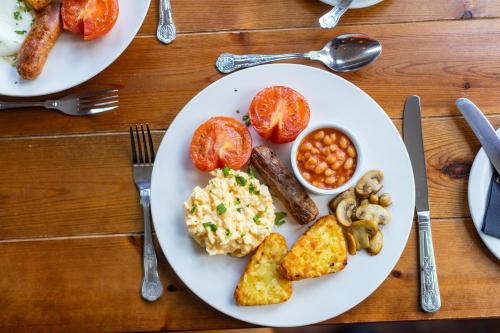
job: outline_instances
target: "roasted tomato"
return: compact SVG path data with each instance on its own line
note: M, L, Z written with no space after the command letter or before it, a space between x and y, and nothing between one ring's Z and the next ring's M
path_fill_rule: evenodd
M64 29L68 30L75 33L83 35L85 40L90 40L95 39L107 33L114 25L117 19L119 10L118 0L64 0L61 11Z
M244 124L234 118L226 117L215 117L210 119L198 127L193 136L190 148L190 156L195 166L202 171L209 171L226 166L232 169L238 169L245 165L249 159L252 147L252 139L248 130Z
M266 88L258 93L253 99L249 109L250 122L258 134L265 139L267 139L274 143L285 143L293 141L307 126L310 118L310 111L308 103L301 94L290 88L282 86L275 86Z

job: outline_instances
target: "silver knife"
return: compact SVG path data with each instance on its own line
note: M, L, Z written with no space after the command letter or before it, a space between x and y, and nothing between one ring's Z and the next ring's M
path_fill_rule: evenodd
M499 175L500 173L500 139L497 135L494 128L484 115L471 101L466 98L461 98L456 100L456 105L479 140L489 159Z
M347 11L353 1L354 0L342 0L332 9L321 17L320 16L319 22L321 27L323 28L327 28L329 29L335 27L338 23L343 14Z
M416 191L416 206L419 234L420 279L421 291L421 306L424 311L430 313L438 311L441 306L441 302L433 246L430 221L430 214L428 198L428 188L426 172L426 167L422 135L420 98L417 96L409 96L405 103L403 123L404 141L410 157L414 175Z

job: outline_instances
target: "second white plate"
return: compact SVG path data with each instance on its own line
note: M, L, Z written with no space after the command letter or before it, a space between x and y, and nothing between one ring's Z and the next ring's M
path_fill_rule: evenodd
M469 207L474 225L481 239L490 251L500 260L500 239L484 234L482 230L483 221L487 206L491 177L492 179L493 168L484 150L481 148L475 158L469 175L468 192L468 197ZM496 131L500 135L500 129Z
M150 0L119 0L119 15L116 23L112 30L101 38L91 41L84 41L82 37L67 32L63 33L51 51L41 75L33 81L21 80L14 66L4 61L0 62L0 95L14 96L18 97L37 96L59 92L73 87L86 81L98 74L112 63L127 47L134 38L141 26L149 7Z
M383 1L384 0L354 0L350 7L349 8L355 9L368 7L379 3ZM341 0L319 0L330 5L334 6L338 4Z

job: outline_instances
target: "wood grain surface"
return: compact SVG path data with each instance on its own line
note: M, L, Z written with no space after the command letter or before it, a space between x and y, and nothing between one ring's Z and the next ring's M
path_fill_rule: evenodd
M69 136L50 138L10 139L0 139L0 155L10 162L10 167L0 174L0 183L12 183L7 187L0 187L0 200L6 205L0 211L0 239L70 236L127 232L140 232L142 228L142 211L138 203L138 195L132 180L132 171L130 165L130 144L128 134L117 134L82 136ZM431 118L424 120L423 124L430 191L432 218L461 218L470 216L466 203L468 174L479 145L477 140L462 118ZM494 125L500 126L500 116L488 117ZM155 132L155 140L158 144L164 131ZM401 129L401 121L396 119L395 125Z
M175 23L180 33L234 30L279 29L309 27L317 27L319 17L331 8L317 0L263 0L242 1L226 0L209 1L187 0L172 0L172 4ZM424 21L451 20L500 17L500 3L495 0L433 0L429 1L415 0L386 0L372 7L347 11L339 25L394 23ZM155 34L157 21L157 1L153 0L149 13L141 30L142 34Z
M210 0L172 0L179 36L173 44L166 46L156 41L157 1L153 1L144 25L127 50L105 71L70 92L116 87L120 89L120 109L93 117L70 117L54 112L33 109L1 111L0 116L0 259L0 332L27 331L43 332L138 331L239 328L252 326L228 317L213 309L189 291L170 268L159 249L160 274L166 288L165 295L155 304L144 302L139 296L143 219L131 173L128 124L150 123L157 146L175 116L196 93L221 77L213 65L219 53L277 53L318 49L335 35L343 33L363 33L381 40L384 53L375 63L358 72L339 74L364 90L377 101L400 130L404 99L412 93L422 97L424 137L434 241L443 307L438 313L430 315L419 311L419 291L418 258L415 227L399 262L380 288L358 306L326 323L350 323L386 321L500 317L500 264L482 244L471 222L467 204L467 181L473 159L479 148L479 143L454 106L455 98L470 97L487 115L495 127L500 126L500 68L498 64L500 49L500 2L495 0L386 0L371 8L349 11L335 30L317 29L317 18L330 8L316 0ZM321 64L300 61L296 62L323 68ZM0 100L12 100L2 95Z
M114 235L105 237L9 242L0 243L0 270L2 274L0 281L0 330L11 331L15 328L25 331L152 331L183 329L235 328L249 325L230 318L211 308L193 294L179 280L162 258L160 262L160 275L166 288L166 294L155 303L144 302L139 296L138 289L141 278L141 262L142 238L135 235ZM433 229L443 307L438 313L430 315L418 311L419 273L417 269L416 230L413 231L401 259L381 287L363 302L344 314L326 322L331 323L369 322L456 318L469 318L497 316L500 305L500 298L494 296L500 294L500 285L498 281L500 266L482 245L470 220L446 220L434 224ZM219 288L232 288L235 286L215 286Z
M8 110L0 112L1 136L6 137L24 135L49 135L67 133L91 133L107 131L123 131L132 123L149 122L154 128L165 129L186 103L199 91L222 76L214 68L215 59L223 51L238 53L276 53L303 50L319 49L332 35L330 31L318 29L294 29L296 30L182 35L168 47L158 43L153 36L136 38L127 51L109 68L93 79L70 91L76 91L116 87L120 89L120 109L92 117L69 117L52 111L30 110ZM500 20L475 20L444 22L433 22L344 27L335 30L339 33L356 31L380 39L383 44L383 54L377 62L355 73L341 75L363 89L378 102L392 118L401 118L403 102L407 95L417 94L422 97L424 117L459 115L453 100L464 95L476 101L485 113L494 114L499 112L500 96L497 92L500 75L497 63L500 46ZM302 63L323 68L321 64L308 61ZM192 45L197 45L198 52L192 52Z

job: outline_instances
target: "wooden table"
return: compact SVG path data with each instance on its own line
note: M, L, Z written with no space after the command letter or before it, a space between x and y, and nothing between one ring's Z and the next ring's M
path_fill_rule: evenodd
M481 242L472 224L467 204L467 180L472 161L479 147L478 142L453 105L456 98L466 96L474 100L496 126L500 126L500 2L495 0L387 0L369 9L349 11L335 31L318 29L317 18L329 8L315 0L209 0L172 0L179 36L169 47L158 43L154 35L157 9L155 0L140 32L122 56L100 75L71 91L119 87L122 107L117 111L86 118L72 118L53 112L34 110L0 112L0 184L0 302L0 331L17 329L43 331L152 331L184 329L241 328L249 325L226 316L211 308L189 291L160 255L160 274L166 290L164 296L155 303L148 303L139 298L143 220L131 174L128 131L129 124L148 122L153 128L158 143L179 109L199 91L222 76L214 69L214 61L220 52L249 53L271 53L318 49L334 35L349 32L364 33L380 40L384 48L382 57L374 64L358 72L341 75L372 95L400 128L404 100L408 94L420 94L423 104L423 123L435 247L443 307L437 314L425 314L419 310L418 260L415 227L398 265L378 290L358 306L327 323L377 322L386 321L500 317L500 265Z

